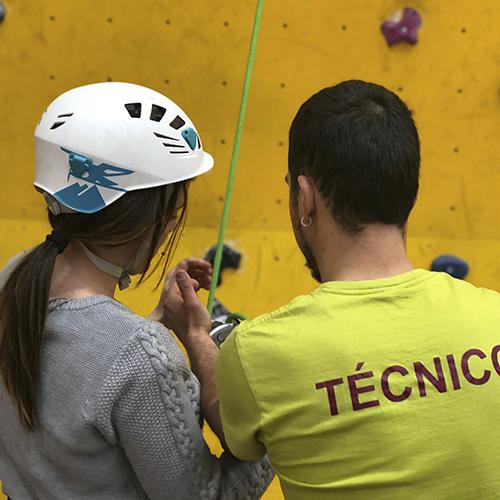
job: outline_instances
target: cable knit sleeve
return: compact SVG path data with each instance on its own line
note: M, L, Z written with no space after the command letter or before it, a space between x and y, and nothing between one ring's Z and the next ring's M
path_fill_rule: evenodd
M259 499L273 478L273 472L267 459L256 462L243 462L226 453L219 459L210 453L202 434L198 399L198 381L189 369L182 353L169 332L160 325L145 321L128 344L122 349L110 368L96 404L96 426L109 442L122 447L141 487L150 499L174 498L178 500L208 499Z

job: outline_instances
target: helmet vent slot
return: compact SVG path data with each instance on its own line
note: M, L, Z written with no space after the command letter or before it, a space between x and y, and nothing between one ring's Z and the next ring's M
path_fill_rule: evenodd
M65 121L57 121L51 126L51 130L57 129L59 127L66 123Z
M129 104L125 104L125 107L132 118L140 118L141 116L141 107L142 109L141 103L127 103Z
M62 114L58 115L58 118L69 117L73 116L73 113L64 113L66 114Z
M178 129L185 125L185 121L179 116L177 115L172 121L170 124L171 127L177 130Z
M154 135L159 138L167 139L177 141L179 141L179 139L172 137L163 135L159 133L154 132Z
M169 154L189 154L190 152L186 147L184 143L180 141L180 139L154 132L155 136L161 139L165 139L168 141L175 141L175 143L169 142L161 142L168 150Z
M150 119L153 121L159 122L163 117L166 111L166 109L160 106L153 104L151 110Z

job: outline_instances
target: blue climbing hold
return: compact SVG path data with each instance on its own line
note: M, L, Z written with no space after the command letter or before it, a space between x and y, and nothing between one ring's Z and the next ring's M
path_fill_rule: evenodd
M433 271L440 272L444 272L455 278L460 279L464 279L468 273L469 269L469 265L466 261L455 256L449 255L443 255L438 257L432 262L431 269Z
M198 137L194 129L190 127L182 131L182 135L188 144L190 148L194 151L198 143Z

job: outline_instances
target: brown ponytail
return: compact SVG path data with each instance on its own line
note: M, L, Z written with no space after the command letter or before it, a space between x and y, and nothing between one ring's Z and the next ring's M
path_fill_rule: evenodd
M0 294L0 329L3 333L0 338L0 369L8 393L13 397L22 422L28 427L34 428L36 416L31 404L35 396L35 390L40 364L40 356L52 273L58 251L56 244L49 240L38 246L21 260L6 282Z
M42 348L52 274L59 249L56 241L48 239L29 252L16 266L0 292L0 374L7 390L18 411L21 422L28 430L36 429L36 398L40 375ZM163 276L180 237L186 216L187 194L187 182L175 184L173 195L168 199L166 186L130 192L105 209L95 214L64 214L55 216L49 212L51 226L70 239L92 245L117 246L135 241L148 240L149 246L146 269L140 280L142 282L160 245L168 223L173 217L177 217L177 201L180 191L184 196L184 203L177 220L175 229L168 239L161 259L153 267L153 271L164 261Z

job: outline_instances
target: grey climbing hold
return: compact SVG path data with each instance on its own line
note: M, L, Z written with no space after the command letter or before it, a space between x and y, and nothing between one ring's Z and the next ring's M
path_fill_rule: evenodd
M6 12L4 4L1 1L0 3L0 23L4 21Z

